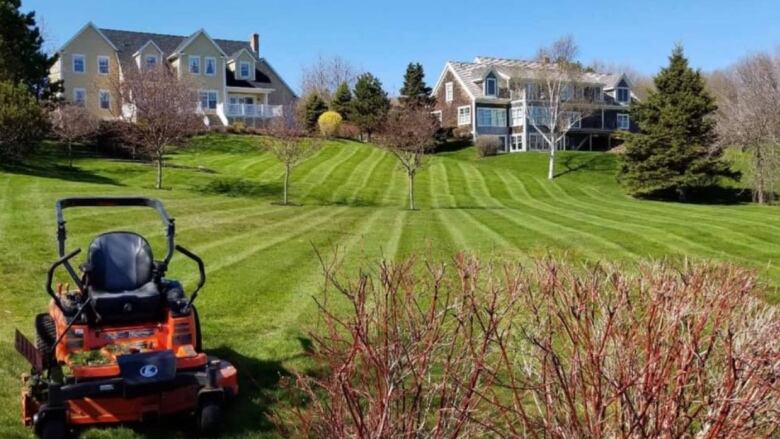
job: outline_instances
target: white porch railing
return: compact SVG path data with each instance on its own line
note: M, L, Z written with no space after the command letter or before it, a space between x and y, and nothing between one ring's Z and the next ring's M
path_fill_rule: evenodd
M239 117L262 118L270 118L280 116L282 115L282 105L251 104L227 104L227 111L226 113L228 117Z

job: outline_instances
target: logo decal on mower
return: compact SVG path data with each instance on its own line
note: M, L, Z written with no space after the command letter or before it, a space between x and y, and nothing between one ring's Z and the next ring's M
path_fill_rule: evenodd
M139 372L143 377L147 378L151 378L157 375L158 374L158 370L157 366L149 364L147 365L142 366Z

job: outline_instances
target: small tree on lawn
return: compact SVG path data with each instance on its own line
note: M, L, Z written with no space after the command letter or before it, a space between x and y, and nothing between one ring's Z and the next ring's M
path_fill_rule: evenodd
M343 120L349 120L349 114L351 110L352 102L352 95L348 83L345 81L340 84L333 97L330 104L330 110L338 113L342 116Z
M351 121L357 125L362 131L361 136L364 132L370 142L372 133L378 130L384 122L390 107L390 103L380 81L370 73L366 73L359 76L356 82L352 104Z
M64 104L53 110L50 115L52 129L55 135L67 146L69 166L73 167L72 148L73 143L82 142L94 135L97 131L99 126L99 121L85 107L78 105Z
M298 117L293 107L284 107L283 116L272 119L268 126L268 133L271 137L267 141L267 148L283 165L285 169L283 187L283 205L288 205L289 200L288 195L291 174L295 167L322 147L320 139L311 136Z
M673 197L684 201L698 191L718 185L722 178L739 179L739 174L731 170L722 157L723 149L715 144L716 139L714 112L718 109L714 99L707 90L701 72L690 67L681 47L677 46L671 55L669 64L654 78L656 90L650 93L648 99L633 106L631 112L633 119L639 124L640 133L626 134L625 150L620 170L619 178L630 194L640 197Z
M409 206L410 210L415 210L414 186L415 176L424 165L425 155L435 143L435 136L439 128L438 120L425 107L407 107L390 112L381 134L380 143L395 156L406 173L408 178L408 192Z
M24 84L7 81L0 81L0 158L13 160L22 158L31 152L46 133L48 128L48 122L42 108Z
M425 75L421 63L409 63L404 78L404 82L400 92L401 96L400 101L403 105L420 106L427 108L433 106L435 102L435 98L431 96L432 87L428 87L424 79Z
M319 117L328 110L328 106L318 93L311 93L305 100L303 109L305 121L305 128L310 132L315 132L317 129Z
M203 118L197 114L197 95L192 85L164 66L151 69L138 69L133 66L128 66L123 71L123 79L114 79L114 87L122 105L115 106L115 111L119 117L130 123L125 124L123 135L128 143L136 145L153 159L157 169L156 188L161 190L163 181L164 156L170 146L183 144L187 138L204 128Z
M583 118L583 112L592 111L580 84L584 71L580 63L576 61L578 49L572 37L568 36L555 41L551 46L540 49L537 58L540 68L534 72L534 82L529 97L529 122L533 129L543 137L549 151L548 170L548 180L555 178L555 161L557 148L564 145L567 134Z

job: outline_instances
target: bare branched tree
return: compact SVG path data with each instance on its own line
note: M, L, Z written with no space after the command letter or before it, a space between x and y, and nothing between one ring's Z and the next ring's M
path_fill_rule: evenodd
M296 166L319 150L322 145L322 140L312 136L307 130L305 125L301 120L294 106L290 105L283 108L282 116L272 119L268 124L267 132L271 137L266 141L267 148L283 165L285 169L283 187L283 204L287 205L289 201L288 196L291 173Z
M184 78L179 78L177 74L166 66L139 69L132 65L128 65L123 68L122 77L113 81L113 86L120 104L115 106L116 116L130 123L124 124L123 135L130 144L137 145L154 160L157 170L156 188L162 190L164 158L169 147L183 145L189 137L205 127L202 116L197 114L197 94L194 87Z
M308 96L315 93L329 103L335 92L341 84L346 82L351 89L354 85L355 81L360 72L347 60L340 56L326 57L320 56L316 62L302 69L302 78L301 82L302 96Z
M761 204L773 201L780 179L780 59L774 59L768 54L757 54L746 57L726 72L717 72L709 78L709 85L718 99L718 130L721 141L728 145L737 145L750 154L748 177L752 180L754 200Z
M591 105L588 101L589 97L584 92L584 88L580 86L584 72L582 67L576 60L578 49L572 37L567 36L555 41L551 46L538 50L537 63L541 66L534 71L533 84L526 98L529 103L529 119L531 127L542 136L549 150L548 179L552 180L555 175L555 164L556 150L564 146L567 133L582 120L584 111L592 111Z
M424 165L426 155L436 143L435 136L439 128L439 121L425 108L404 107L396 109L390 113L380 134L379 142L398 159L401 166L407 175L408 181L408 194L409 206L410 210L415 210L414 184L416 175Z
M97 132L99 125L99 121L83 106L68 104L61 104L51 111L50 116L52 130L58 139L65 143L67 147L69 166L73 167L72 147L73 143L84 142Z

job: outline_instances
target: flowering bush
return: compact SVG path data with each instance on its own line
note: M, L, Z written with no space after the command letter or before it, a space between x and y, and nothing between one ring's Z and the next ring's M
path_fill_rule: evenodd
M327 138L333 138L338 136L343 118L339 113L332 111L327 111L318 117L318 125L322 135Z

